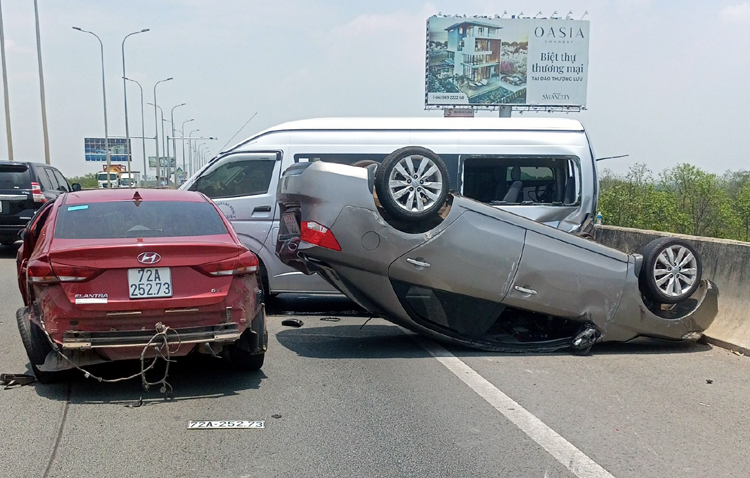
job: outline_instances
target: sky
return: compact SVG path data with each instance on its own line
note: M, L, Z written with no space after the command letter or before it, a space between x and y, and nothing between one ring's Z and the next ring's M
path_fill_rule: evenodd
M104 130L100 49L95 37L72 29L73 25L97 33L103 40L109 136L125 136L121 49L124 36L148 27L151 31L129 37L125 43L126 74L143 85L145 102L152 102L155 82L170 77L175 78L158 86L157 99L167 118L174 105L187 104L174 110L175 125L189 133L219 138L205 141L205 148L214 155L249 121L228 146L278 123L304 118L342 116L441 116L443 112L424 109L425 55L425 22L432 14L497 15L550 16L554 13L590 20L589 72L586 110L579 113L522 113L526 116L561 116L580 120L586 127L597 157L629 155L599 164L621 174L635 163L644 163L655 173L685 162L713 173L750 169L750 134L748 80L750 73L750 3L739 0L612 0L522 1L448 0L442 1L380 0L376 2L320 0L210 0L38 0L51 160L67 177L98 171L101 165L84 161L84 137L104 137ZM2 0L14 159L44 162L44 153L33 2L29 0ZM136 84L127 84L130 134L141 136L140 94ZM0 108L0 158L7 158L6 123ZM154 136L153 107L145 105L146 136ZM141 143L133 140L134 160L142 165ZM147 155L154 155L154 140L146 141ZM479 112L476 116L496 116L497 112Z

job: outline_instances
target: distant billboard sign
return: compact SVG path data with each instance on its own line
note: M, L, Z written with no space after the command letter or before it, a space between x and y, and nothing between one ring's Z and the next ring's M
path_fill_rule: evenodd
M174 168L176 164L175 157L160 157L159 167L165 168L167 167ZM149 168L156 169L157 167L156 156L149 156L148 159Z
M85 161L106 161L106 146L105 138L84 138L85 156ZM111 162L128 162L127 151L128 139L120 138L108 138L108 143Z
M586 106L589 42L589 22L583 20L432 16L427 21L427 52L425 94L425 104L427 108L460 106L476 108L489 108L512 105L541 106Z

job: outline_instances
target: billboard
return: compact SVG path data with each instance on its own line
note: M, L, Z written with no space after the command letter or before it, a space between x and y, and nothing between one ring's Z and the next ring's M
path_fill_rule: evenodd
M160 157L160 167L163 168L169 167L170 168L174 168L176 163L175 158L173 157ZM156 169L157 165L155 156L148 156L148 163L150 169Z
M433 16L427 20L427 50L425 92L425 107L430 108L461 106L476 108L492 108L511 105L538 106L586 106L589 41L589 22L584 20L470 17L460 16Z
M85 156L85 161L106 161L105 138L84 138ZM127 141L125 138L109 138L108 142L111 162L127 162L128 159L127 154L128 149L126 149ZM130 149L131 153L132 160L132 149Z

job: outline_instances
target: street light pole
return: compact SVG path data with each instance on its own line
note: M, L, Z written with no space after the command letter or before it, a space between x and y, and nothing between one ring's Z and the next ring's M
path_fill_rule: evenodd
M158 138L159 134L159 123L157 117L157 101L156 90L158 85L163 82L169 81L173 79L172 77L159 81L158 80L154 86L154 101L153 103L154 107L155 129L156 155L156 172L157 174L156 179L157 183L156 186L159 186L161 172L160 167L160 159ZM162 125L162 131L163 129L163 123Z
M174 110L179 107L186 105L186 103L182 103L177 105L172 108L170 113L170 117L172 136L172 150L175 157L175 167L173 168L174 174L174 183L177 187L177 174L176 151L176 143L174 135L176 129L174 122Z
M146 153L145 146L145 120L144 113L143 90L141 85L138 81L128 78L124 77L124 79L133 82L137 84L140 90L141 107L142 127L141 134L143 153L143 166L144 170L143 172L144 176L143 180L144 182L148 180L147 171Z
M190 173L191 177L194 174L196 169L193 161L194 157L193 152L192 133L200 131L200 129L195 129L189 133L188 147L189 151Z
M202 153L203 155L202 147L207 143L204 142L197 144L197 150L198 154L197 155L197 159L199 163L199 168L203 166L203 158Z
M7 138L8 158L10 162L14 160L12 141L11 126L10 118L9 97L7 75L5 50L4 29L2 15L2 7L0 1L0 58L2 66L2 72L4 91L4 105L5 109L6 131Z
M122 42L122 51L123 83L124 97L125 119L126 145L126 155L128 163L128 170L130 173L130 187L133 188L133 179L131 161L131 154L129 130L127 95L125 63L125 48L124 50L125 42L128 37L141 33L148 32L150 29L143 29L143 30L131 33L125 36Z
M92 32L76 27L71 27L74 29L86 33L88 33L96 37L100 44L101 59L102 67L103 102L104 106L104 115L105 137L105 152L107 168L107 174L108 188L111 188L111 176L110 172L111 166L111 159L110 154L108 132L107 113L106 90L104 60L103 44L99 36Z
M41 46L40 33L39 18L37 0L34 0L35 22L36 30L37 50L40 86L40 92L41 108L43 132L43 137L45 152L45 161L49 166L50 162L49 139L48 134L45 93L42 63Z
M185 174L185 178L189 177L185 159L185 150L184 131L184 127L186 123L194 121L193 117L190 119L186 120L182 123L180 132L181 132L182 159L183 167L183 174Z

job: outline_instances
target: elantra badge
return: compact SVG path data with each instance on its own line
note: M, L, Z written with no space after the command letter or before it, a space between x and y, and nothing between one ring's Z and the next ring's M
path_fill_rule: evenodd
M138 255L137 258L138 262L145 264L156 264L161 260L161 256L157 253L149 252L145 252Z

